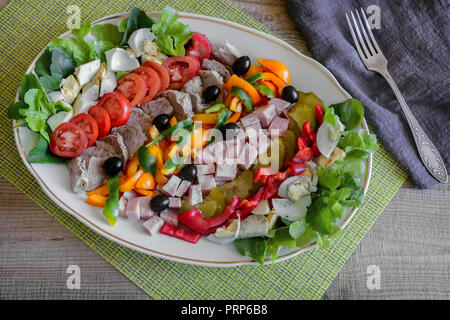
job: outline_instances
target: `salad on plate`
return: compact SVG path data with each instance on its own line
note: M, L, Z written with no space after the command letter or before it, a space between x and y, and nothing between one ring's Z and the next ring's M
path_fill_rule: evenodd
M283 247L294 249L315 242L321 247L327 247L330 240L341 231L339 224L351 208L358 207L363 199L362 182L366 168L366 159L378 148L376 137L361 128L365 111L359 100L351 99L327 106L313 92L303 92L291 85L291 80L302 75L291 74L284 63L267 57L247 57L227 41L214 48L206 35L194 31L178 20L178 13L169 7L162 10L160 21L154 21L142 10L134 7L129 17L120 20L118 24L83 24L72 32L73 36L51 40L37 61L33 72L26 74L21 81L17 101L8 110L9 117L16 120L19 126L26 127L29 142L27 160L31 163L66 163L73 192L85 198L85 202L96 207L112 227L120 219L134 219L142 222L142 227L151 237L164 236L174 237L195 245L202 237L219 245L234 244L236 250L262 264L268 258L274 261Z

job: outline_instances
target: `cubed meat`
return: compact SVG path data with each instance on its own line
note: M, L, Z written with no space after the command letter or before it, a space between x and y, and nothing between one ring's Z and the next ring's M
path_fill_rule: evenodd
M256 160L258 156L258 150L252 145L247 143L244 147L237 161L239 169L244 170L248 170L253 164Z
M153 216L154 214L150 206L151 197L144 196L146 197L140 197L136 198L139 199L140 213L140 218L144 220L147 220Z
M72 190L76 193L81 194L85 192L85 187L87 183L87 176L86 171L87 173L86 161L82 157L77 157L68 161L68 165L69 177Z
M215 165L213 164L204 164L206 165L198 164L200 165L196 165L197 171L197 176L200 176L210 174L214 174L215 172Z
M272 140L268 137L267 132L266 130L264 133L259 135L258 143L257 147L258 153L259 155L264 154L266 153L271 144Z
M153 216L142 224L144 228L150 235L154 235L158 233L160 229L164 224L164 220L158 216Z
M173 209L177 209L181 208L181 199L179 198L174 197L170 197L169 200L169 208Z
M149 129L152 125L152 120L154 120L141 109L139 108L131 108L130 112L130 116L127 122L127 124L132 124L139 125L144 133L145 133L147 139L149 139Z
M237 60L240 56L240 54L238 50L228 42L224 41L222 45L216 50L214 50L213 55L214 58L225 65L232 66L236 59Z
M214 176L211 174L207 174L209 175L204 175L198 176L198 183L200 184L202 191L207 192L211 191L212 189L216 187L216 182Z
M179 186L181 182L181 179L177 176L173 175L161 189L162 192L167 195L171 197L175 196L176 193Z
M128 200L128 199L123 196L119 199L119 216L123 217L127 217L126 214L126 208Z
M121 158L124 163L126 163L130 157L128 150L125 144L122 136L118 133L111 133L96 142L96 145L99 145L103 143L106 143L113 147L117 156Z
M259 119L252 113L250 113L250 114L240 119L240 122L243 128L246 128L254 124L259 123Z
M129 199L137 197L137 195L135 191L131 190L129 191L125 191L122 196L123 197L127 199Z
M203 200L201 186L197 184L198 185L191 185L189 189L188 198L189 203L193 206L198 204L202 202Z
M271 104L266 104L266 105L259 107L251 114L256 116L259 120L262 128L268 128L273 119L277 116L277 112L275 106Z
M132 157L137 151L144 143L146 139L145 133L144 133L139 125L131 124L127 124L122 126L111 129L113 133L119 133L123 138L124 143L126 146L130 157Z
M225 158L229 160L234 160L238 158L242 151L244 145L241 140L235 139L230 139L225 141L226 152L226 156Z
M274 119L271 123L268 130L269 136L272 138L278 137L282 137L288 129L290 120L277 116Z
M202 69L207 70L215 71L216 72L221 76L223 81L225 82L229 79L231 75L227 68L221 63L219 61L210 59L204 59L202 65Z
M195 76L184 85L182 89L183 92L201 95L203 90L202 81L203 80L199 77L201 76Z
M178 215L176 210L172 209L164 209L160 214L160 216L166 223L177 226L178 224Z
M160 95L168 99L170 103L173 107L175 116L178 121L184 120L189 117L193 117L194 115L192 106L191 99L188 93L183 92L175 90L166 90L162 92L161 91Z
M229 181L233 180L236 176L237 172L237 165L235 164L220 164L216 166L218 167L217 168L215 177L217 181Z
M216 86L220 88L222 87L223 83L224 83L222 78L219 73L215 71L205 70L199 70L199 75L201 79L204 90L205 89L210 86ZM200 91L201 95L202 91Z
M282 99L278 98L273 98L267 103L274 105L277 113L279 115L283 113L284 113L285 110L289 109L292 104Z
M174 109L169 100L163 97L162 97L143 104L140 107L152 120L157 116L161 114L167 114L170 116L174 113Z
M258 138L260 134L261 136L261 131L262 129L259 123L260 122L258 122L246 127L245 130L248 140L249 143L255 146L259 145L258 144Z
M127 202L126 210L126 214L127 218L137 220L141 219L140 218L140 202L139 197L137 197L135 198L129 199Z
M175 193L175 197L179 197L180 198L187 192L191 184L192 183L186 180L182 180L177 189Z

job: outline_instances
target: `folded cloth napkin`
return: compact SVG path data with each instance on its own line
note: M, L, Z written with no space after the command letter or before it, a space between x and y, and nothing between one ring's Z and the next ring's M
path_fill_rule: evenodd
M382 143L408 173L418 188L427 188L438 183L428 172L421 161L408 125L392 90L382 76L365 68L354 46L345 16L348 11L362 8L366 11L372 5L378 6L380 15L380 29L373 29L374 36L388 61L388 68L413 113L421 126L437 148L450 172L450 108L449 97L450 61L449 54L450 20L448 19L450 6L448 0L436 1L344 0L287 0L287 8L307 41L314 58L325 65L352 96L362 101L365 108L365 116ZM371 7L366 16L373 16Z

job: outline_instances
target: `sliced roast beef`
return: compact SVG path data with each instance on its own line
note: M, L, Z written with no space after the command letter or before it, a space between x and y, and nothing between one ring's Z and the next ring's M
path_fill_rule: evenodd
M122 137L125 145L128 151L130 158L137 152L138 148L142 146L146 140L146 137L140 126L135 124L127 124L122 126L111 129L113 133L119 133Z
M190 95L192 107L194 112L197 113L201 113L205 107L206 107L202 98L203 85L202 80L198 75L187 82L184 86L182 90L182 91L187 93Z
M213 85L218 87L221 88L223 84L223 80L218 72L214 71L206 70L200 70L199 73L203 86L203 88L206 88Z
M216 60L210 59L204 59L202 65L202 69L214 71L218 73L222 78L222 79L225 83L230 78L231 74L228 70L223 64Z
M97 145L107 144L113 147L116 154L116 156L120 157L124 163L126 163L130 157L130 155L126 146L123 138L120 134L116 132L117 133L111 133L106 136L100 140L97 141L96 144Z
M69 177L72 190L76 193L80 194L84 192L87 184L87 167L85 159L80 156L70 160L68 163Z
M131 108L130 112L130 116L128 120L127 124L135 124L140 126L142 130L145 134L148 140L149 136L149 130L152 124L153 119L142 110L143 109L137 108Z
M151 121L157 116L161 114L167 114L171 116L173 114L174 110L171 104L166 98L162 97L159 98L143 104L139 107L151 118Z
M240 54L238 50L228 42L224 41L222 45L216 50L213 53L214 58L225 65L232 66L236 59L240 57Z
M168 99L173 108L176 119L179 121L186 119L186 118L194 116L191 99L188 93L175 90L169 90L164 91L160 93L161 96Z

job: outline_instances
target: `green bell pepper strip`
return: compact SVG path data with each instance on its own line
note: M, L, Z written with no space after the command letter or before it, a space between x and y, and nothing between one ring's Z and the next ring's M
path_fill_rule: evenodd
M141 146L138 150L138 158L140 167L146 172L150 173L154 176L156 174L157 160L155 155L151 153L149 149L145 146Z
M214 113L219 112L226 108L226 105L222 103L216 103L212 105L204 110L204 113Z
M191 118L189 118L182 121L171 127L162 133L155 139L146 145L146 147L148 147L158 143L164 139L172 135L174 131L185 128L193 124L193 122Z
M231 115L232 113L232 111L228 109L223 109L225 110L220 111L218 115L218 120L215 126L215 129L220 129L225 123Z
M180 158L179 157L179 161L174 161L175 157L172 157L168 159L161 170L161 172L165 175L173 173L176 169L182 166L183 166L187 159L188 158L184 156Z
M230 94L237 97L241 100L245 107L247 112L249 112L249 113L253 111L253 103L251 99L245 91L237 87L235 87L233 86L230 91Z
M256 83L252 83L252 86L259 92L263 95L269 98L274 98L275 96L273 92L266 86L262 84Z
M119 177L116 173L116 175L109 177L107 183L108 187L109 195L105 203L103 210L103 214L110 225L114 226L117 220L119 213L119 194L120 184Z
M246 81L252 84L257 81L263 79L263 75L261 72L254 74L243 79Z

